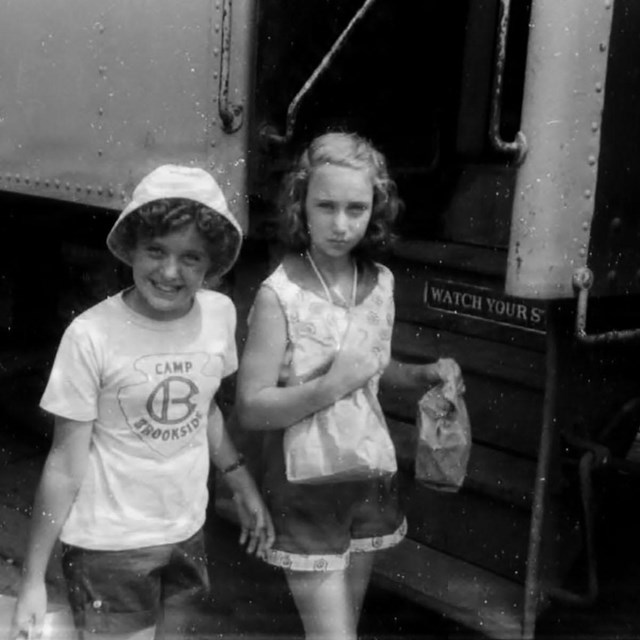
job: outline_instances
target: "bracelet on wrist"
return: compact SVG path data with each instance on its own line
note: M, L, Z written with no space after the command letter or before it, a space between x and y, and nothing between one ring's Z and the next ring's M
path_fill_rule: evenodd
M221 474L226 475L236 470L241 467L245 466L246 462L244 455L239 454L235 462L232 463L223 469L221 469Z

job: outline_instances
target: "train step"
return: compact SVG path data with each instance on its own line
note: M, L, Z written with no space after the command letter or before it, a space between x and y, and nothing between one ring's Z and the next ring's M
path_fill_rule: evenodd
M483 569L406 538L401 544L394 548L380 553L375 566L374 583L383 588L392 587L396 592L401 584L403 595L417 603L488 637L503 640L512 640L522 637L522 626L524 586L496 575Z

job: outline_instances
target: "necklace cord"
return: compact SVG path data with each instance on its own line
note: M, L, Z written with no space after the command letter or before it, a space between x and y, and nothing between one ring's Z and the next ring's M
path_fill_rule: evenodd
M330 289L324 277L311 256L310 252L307 249L306 256L310 264L321 284L323 288L328 301L335 305L335 301ZM352 288L351 301L350 307L354 307L356 303L358 278L358 270L357 265L354 261L354 267Z

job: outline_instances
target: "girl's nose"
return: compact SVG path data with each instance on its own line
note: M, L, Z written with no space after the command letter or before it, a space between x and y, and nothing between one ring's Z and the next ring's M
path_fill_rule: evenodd
M348 225L348 218L345 211L341 210L336 213L334 220L334 228L336 232L345 233L347 229Z
M162 264L162 270L164 277L169 278L174 278L178 276L179 272L179 266L178 261L174 256L169 256L165 258Z

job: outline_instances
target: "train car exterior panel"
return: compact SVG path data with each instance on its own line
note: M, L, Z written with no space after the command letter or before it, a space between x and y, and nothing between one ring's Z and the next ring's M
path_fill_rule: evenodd
M177 4L167 1L134 3L112 0L101 3L78 0L63 3L9 0L0 8L0 189L114 208L120 207L138 180L153 167L166 162L197 163L222 176L222 184L246 227L246 130L239 114L246 108L252 26L252 2L211 2L204 0ZM237 123L223 121L222 106L236 113ZM29 29L15 29L15 25L29 24ZM224 128L236 127L232 136Z
M574 297L573 276L576 269L587 264L590 231L593 216L608 54L607 50L613 13L613 3L600 0L570 0L563 2L536 0L532 8L521 129L526 141L526 153L516 181L506 284L506 292L515 296L550 299Z

